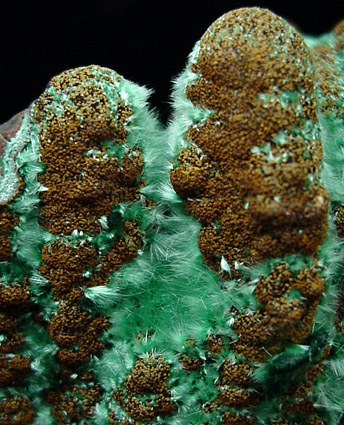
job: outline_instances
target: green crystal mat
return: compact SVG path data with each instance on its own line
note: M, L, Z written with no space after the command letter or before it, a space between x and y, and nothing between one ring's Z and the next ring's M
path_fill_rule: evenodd
M344 409L344 285L343 278L344 238L344 20L332 32L318 38L302 36L285 21L264 8L243 8L227 13L212 24L194 48L183 73L175 80L172 98L174 111L167 129L162 127L148 104L150 92L110 70L94 65L70 70L52 78L45 92L16 120L15 132L1 130L0 151L0 425L155 425L273 425L339 425Z

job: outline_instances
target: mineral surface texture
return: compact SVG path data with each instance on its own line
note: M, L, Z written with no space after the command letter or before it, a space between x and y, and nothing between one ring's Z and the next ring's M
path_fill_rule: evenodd
M70 70L52 78L43 94L27 109L0 128L0 425L339 425L344 409L344 312L343 249L344 225L344 25L341 21L332 32L318 38L301 35L283 19L263 8L243 8L227 13L213 23L195 46L184 70L173 85L173 115L167 128L163 128L147 104L150 92L106 68L93 65Z
M227 311L229 324L234 334L221 331L211 337L217 341L216 355L221 357L218 379L215 384L217 391L202 407L210 416L205 422L213 424L220 416L223 424L282 423L338 423L343 406L339 400L343 393L337 385L339 398L330 395L327 388L331 375L338 376L342 373L334 364L343 364L342 307L331 300L341 289L341 247L334 226L340 229L342 201L343 91L343 51L341 45L343 25L339 23L332 33L317 40L302 36L285 21L267 10L256 8L244 8L225 14L212 24L195 47L184 72L176 82L174 93L175 116L170 125L170 144L176 148L170 178L174 189L183 201L186 213L195 218L200 225L198 244L204 263L226 281L223 291L237 291L240 299L234 297ZM200 377L206 372L201 366Z
M112 303L115 290L107 287L114 273L142 253L147 228L152 224L143 218L151 208L139 190L146 185L143 146L147 126L155 125L155 121L144 106L149 92L125 80L113 71L96 66L89 66L64 72L51 80L46 90L34 103L23 119L20 129L5 145L2 165L1 220L1 281L0 298L1 320L1 386L4 390L1 399L0 424L58 423L63 424L83 423L93 416L96 405L101 401L103 390L90 363L95 356L99 357L110 344L102 335L111 325L107 314L97 307Z

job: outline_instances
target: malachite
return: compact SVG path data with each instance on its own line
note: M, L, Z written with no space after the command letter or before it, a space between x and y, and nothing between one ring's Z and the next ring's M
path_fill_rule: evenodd
M66 71L52 79L44 93L20 116L0 131L0 425L294 425L339 425L344 409L344 319L343 245L344 231L344 20L330 33L317 38L301 35L283 19L263 8L241 8L223 15L208 28L189 56L186 67L174 83L172 97L174 111L168 126L163 128L148 103L150 91L131 82L111 70L94 65Z

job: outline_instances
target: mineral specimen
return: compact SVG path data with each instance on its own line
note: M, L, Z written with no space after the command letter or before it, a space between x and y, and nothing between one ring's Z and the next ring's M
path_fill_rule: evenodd
M185 69L175 82L173 94L174 111L169 126L163 129L146 103L150 91L124 79L115 72L95 65L69 70L53 78L44 93L26 110L0 129L0 425L107 425L189 425L273 425L337 425L344 410L344 285L343 278L344 196L343 173L344 120L344 86L343 21L332 32L318 38L302 36L284 20L264 8L243 8L227 13L214 22L193 49Z
M343 397L337 377L337 395L332 397L326 388L331 375L340 375L337 364L343 364L342 335L334 332L334 322L339 327L342 319L335 316L335 302L332 298L341 287L341 248L333 227L340 219L342 199L342 174L343 115L343 52L339 49L342 25L336 27L333 34L318 40L303 37L282 19L267 10L256 8L244 8L225 14L212 24L195 47L185 70L176 82L174 94L175 117L170 126L170 143L175 149L175 158L170 175L172 185L184 202L186 212L202 224L197 241L204 263L229 282L231 291L236 290L242 299L233 299L227 315L234 334L229 337L228 353L224 352L217 382L218 393L207 402L207 413L216 412L207 422L215 423L217 417L222 416L222 423L336 423L343 408L339 399ZM228 331L222 335L217 331L217 338L227 337Z

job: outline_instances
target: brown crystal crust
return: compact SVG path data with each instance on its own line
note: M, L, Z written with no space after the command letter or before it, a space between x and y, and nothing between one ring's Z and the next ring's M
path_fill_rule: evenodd
M341 77L336 68L335 57L336 59L336 50L332 47L324 45L317 45L311 49L311 51L315 73L315 86L318 91L320 91L321 97L321 101L319 101L320 112L326 115L332 115L334 114L339 117L343 115L344 111L343 109L338 107L338 99L340 96L338 81Z
M260 402L260 395L256 390L252 388L250 373L252 369L247 363L237 363L233 364L229 361L225 361L221 367L220 372L220 377L218 385L219 389L219 395L217 396L216 403L218 407L225 406L237 409L240 409L255 405Z
M254 425L256 422L255 418L236 414L229 412L225 412L222 416L222 425Z
M30 297L27 279L22 283L14 283L6 284L0 281L0 333L4 338L0 344L0 387L4 388L8 387L24 385L27 376L30 372L31 359L24 355L17 353L24 346L25 338L17 329L20 322L20 315L30 310ZM32 424L35 414L30 401L26 398L8 395L5 399L0 402L0 424L16 425Z
M312 398L313 396L313 389L317 379L322 373L324 366L323 361L330 355L332 347L330 346L325 348L321 357L316 364L306 369L304 375L296 378L291 382L287 391L282 397L280 407L281 405L281 410L284 415L296 415L300 414L306 418L307 418L307 424L324 424L323 420L316 416L316 409L314 406Z
M244 412L240 412L240 409L251 407L259 403L263 396L262 389L254 381L252 377L253 368L248 362L236 362L231 359L226 359L221 366L219 379L217 384L219 392L215 402L208 402L204 407L205 413L210 413L226 406L238 411L229 411L222 413L222 424L227 425L252 425L256 423L256 418L250 413ZM268 424L290 425L294 424L293 420L288 420L294 415L302 415L306 420L305 424L310 425L324 425L323 420L316 415L316 410L313 403L312 397L314 385L322 372L324 367L323 361L331 354L331 346L327 346L324 350L319 360L312 366L308 368L302 376L299 376L292 380L287 389L280 397L279 405L281 409L282 418Z
M236 361L226 358L219 370L219 377L217 384L218 394L215 401L209 401L202 407L206 414L218 410L220 411L227 407L237 410L236 413L230 412L224 412L222 415L222 424L255 424L254 416L240 413L240 409L250 408L259 403L261 399L261 390L254 382L252 378L253 367L249 363L245 362Z
M344 239L344 206L342 205L340 205L336 210L335 222L337 231L340 238Z
M225 347L224 338L222 335L218 335L212 334L214 335L210 335L206 342L207 349L209 353L213 356L215 356L221 352Z
M12 254L11 242L9 237L14 228L18 223L18 217L9 210L7 206L3 205L0 208L0 262L10 261Z
M105 226L111 227L113 206L123 202L134 202L140 199L140 189L144 183L141 176L143 169L143 154L136 148L130 149L125 143L127 133L125 126L132 111L118 95L118 87L122 77L109 70L95 66L91 66L67 71L53 78L47 89L34 104L32 111L33 121L37 125L41 159L45 167L38 179L45 189L40 194L41 225L58 238L42 247L42 263L39 269L40 274L49 281L54 299L58 302L58 313L53 316L47 326L48 333L58 345L57 358L61 367L59 373L61 384L60 389L48 392L47 399L53 406L52 412L59 423L70 424L90 417L101 397L101 386L88 380L87 386L79 371L87 371L87 366L93 355L99 356L105 347L100 338L110 324L106 317L92 315L79 304L84 298L85 289L96 286L106 285L111 274L136 257L142 245L142 239L138 223L134 220L115 223L121 235L109 242L107 248L100 249L91 238L68 241L68 237L75 231L94 237L102 230L102 222L106 221ZM113 91L114 97L107 95L106 90ZM73 375L79 376L73 381Z
M39 124L39 134L41 158L46 167L39 180L47 190L41 193L41 213L43 226L53 234L68 235L75 230L96 233L100 231L101 226L98 220L103 216L109 216L114 203L139 200L139 190L143 183L141 178L143 159L141 152L137 149L130 150L121 161L104 146L104 141L111 140L123 145L126 135L125 122L133 112L119 97L116 106L116 113L112 112L110 105L105 93L101 87L100 82L115 84L121 77L96 65L65 72L52 79L47 89L34 104L33 113L34 122ZM102 76L96 76L101 70Z
M198 354L194 347L195 347L195 342L193 339L189 339L184 342L183 347L183 351L181 355L180 354L179 359L184 369L190 372L200 370L200 369L203 365L203 360L199 358Z
M20 319L19 315L29 310L30 306L30 296L27 281L22 284L18 283L13 283L6 285L0 283L0 332L5 338L0 344L0 386L22 385L26 377L26 373L28 373L31 361L28 357L15 354L22 347L25 341L25 337L21 333L16 330Z
M240 354L244 354L247 359L254 361L266 361L271 354L275 354L282 351L285 343L303 344L312 331L314 315L325 287L324 281L317 272L309 268L305 268L296 274L291 272L285 264L281 263L274 267L269 275L261 277L255 289L255 294L259 304L258 311L251 314L243 313L235 314L236 318L233 327L239 337L232 346L233 350Z
M311 133L317 119L313 89L313 76L310 66L309 51L301 36L282 19L267 10L256 8L244 8L227 13L213 23L202 37L196 61L191 64L191 70L199 75L195 83L186 87L187 98L198 108L214 111L206 120L190 127L185 137L190 145L180 151L176 164L170 175L171 181L177 193L183 198L186 211L201 222L202 228L199 237L199 246L206 264L221 273L221 258L225 259L235 277L235 263L251 264L269 257L280 257L296 252L310 255L315 253L326 236L329 197L318 181L317 174L321 159L321 142Z
M73 368L88 363L92 355L99 354L103 348L103 344L99 339L100 335L111 325L105 317L93 316L82 310L81 308L70 303L66 303L59 306L59 313L52 318L48 326L48 331L50 335L58 344L60 348L56 356L62 365Z
M96 247L89 242L84 242L77 244L67 244L59 240L44 246L42 253L42 258L43 262L39 269L42 276L49 280L55 300L67 300L75 302L81 299L84 295L84 289L95 286L106 285L109 277L113 272L119 269L126 263L131 261L137 256L137 252L142 246L142 240L140 230L137 222L133 221L125 221L123 228L124 235L114 241L108 253L101 255ZM93 274L88 277L84 275L87 270L93 270Z
M85 373L78 377L78 385L73 384L73 380L67 378L59 391L50 391L47 396L46 400L53 406L52 413L56 419L58 424L74 424L86 419L86 420L92 417L96 403L101 402L102 392L102 387L98 384L94 383L95 378L92 373ZM86 424L88 422L82 422Z
M134 421L133 425L147 424L145 422L154 420L159 416L171 415L177 409L177 405L171 400L171 393L168 388L168 381L170 374L170 367L161 356L154 358L151 354L148 359L138 359L135 364L131 372L125 379L124 384L124 388L119 387L113 394L115 400L125 411L128 417Z
M269 424L274 425L292 425L296 422L291 419L294 415L302 415L305 419L305 425L325 425L324 420L318 416L312 400L313 394L313 388L316 381L322 372L324 367L323 362L330 354L331 350L331 346L328 346L324 351L317 363L307 369L303 375L296 378L291 382L285 394L281 396L280 406L282 414L282 418Z
M30 310L31 300L28 284L26 277L23 282L7 283L0 281L0 333L4 337L0 344L0 387L21 386L25 384L25 380L30 370L31 359L24 355L18 354L18 352L23 346L26 338L17 330L20 320L20 315ZM26 398L9 396L0 402L0 423L11 425L32 424L35 414L30 401ZM18 223L18 219L10 210L7 205L0 205L0 262L10 261L12 257L12 249L9 237L14 228ZM18 196L22 188L22 183L20 187L15 196Z
M110 411L108 416L108 420L111 425L118 425L117 417L116 416L114 412L112 411Z
M333 31L336 37L336 46L337 51L343 50L344 48L344 19L343 19L334 27Z
M26 398L17 396L11 396L0 402L0 421L1 425L29 425L33 423L35 416L35 412L32 405L31 401Z

